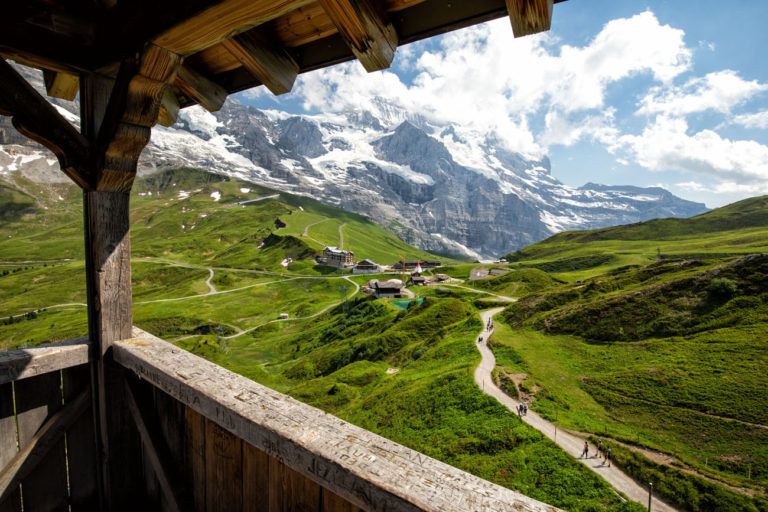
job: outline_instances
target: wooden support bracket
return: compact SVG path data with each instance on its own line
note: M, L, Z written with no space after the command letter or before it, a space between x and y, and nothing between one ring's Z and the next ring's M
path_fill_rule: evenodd
M284 48L273 44L259 32L251 30L223 42L223 46L255 77L270 90L273 94L278 95L290 92L298 74L299 66L287 52Z
M90 388L86 388L78 397L49 418L24 448L18 452L15 456L0 473L0 503L2 503L5 499L36 466L56 443L64 433L87 409L90 403Z
M553 6L553 0L506 0L508 10L512 26L514 37L521 37L549 30L551 25Z
M389 68L393 59L398 42L397 33L392 24L388 22L382 8L373 0L319 0L319 2L337 28L342 38L362 64L367 71L371 72Z
M92 177L84 172L90 157L90 143L80 133L5 60L0 59L0 114L13 117L13 124L19 132L40 143L52 151L58 159L63 172L84 189L91 189Z

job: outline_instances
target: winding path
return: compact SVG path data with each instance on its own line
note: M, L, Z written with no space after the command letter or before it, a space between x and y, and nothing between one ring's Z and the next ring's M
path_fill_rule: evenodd
M329 305L317 312L307 316L284 319L274 319L238 332L235 334L221 338L227 340L234 339L266 325L279 322L287 322L312 319L319 316L352 297L359 292L361 286L347 276L344 276L340 279L344 279L354 285L355 290L347 296L343 300Z
M640 485L616 466L604 466L599 458L578 458L583 448L584 439L572 433L558 429L556 425L544 419L533 411L529 410L528 414L520 419L539 431L569 454L578 460L609 483L615 489L631 500L646 506L648 501L648 490ZM517 413L517 408L520 402L510 397L498 388L493 382L491 373L495 366L495 356L486 344L488 337L491 333L486 327L489 321L505 308L499 307L484 311L480 315L484 326L475 343L482 356L481 364L476 368L474 375L475 382L483 391L487 395L496 399L510 410ZM654 497L652 507L653 512L676 512L676 509ZM590 447L591 453L595 447Z
M217 290L210 281L214 278L214 269L212 268L208 268L209 273L209 277L206 279L205 284L208 286L209 290L208 295L216 294Z

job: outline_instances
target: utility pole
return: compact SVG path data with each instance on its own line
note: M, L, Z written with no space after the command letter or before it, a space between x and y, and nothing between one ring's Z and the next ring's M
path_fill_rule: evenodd
M649 482L649 488L648 507L648 512L652 512L652 506L653 486L653 482Z

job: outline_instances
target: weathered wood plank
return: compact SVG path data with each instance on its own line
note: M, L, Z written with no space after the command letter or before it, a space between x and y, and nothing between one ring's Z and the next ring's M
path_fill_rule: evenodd
M205 431L205 425L206 419L190 407L185 407L185 452L188 458L186 482L190 482L195 512L204 512L206 508L205 465L206 442Z
M373 0L319 0L321 4L343 39L367 71L371 72L389 68L393 59L398 42L397 32L377 3Z
M205 425L206 447L205 457L206 475L206 504L207 510L241 510L243 506L242 495L243 487L242 480L243 476L242 451L242 440L212 421L206 420Z
M52 71L45 69L43 72L46 91L49 96L70 101L74 100L79 90L79 76L68 73Z
M266 37L255 30L251 30L223 42L224 47L241 62L243 66L268 88L273 94L278 95L290 92L297 76L299 67L290 55L281 47L273 43Z
M513 31L515 37L521 37L549 30L551 25L553 5L553 0L506 0L508 10Z
M331 491L327 489L322 489L322 501L323 505L322 508L323 512L363 512L361 509L353 505Z
M181 68L175 81L175 85L180 92L210 112L218 111L222 107L227 96L227 91L222 87L212 81L196 71L187 66Z
M115 360L165 392L267 454L361 508L374 511L417 510L448 512L474 510L493 512L551 511L555 509L513 491L500 487L397 444L267 388L136 329L139 338L117 342L113 347Z
M154 44L181 55L187 56L219 43L228 38L283 15L311 2L313 0L224 0L198 14L187 19L168 30L154 40Z
M71 403L45 419L33 433L29 434L36 421L42 417L40 411L48 408L37 406L18 413L20 444L21 449L0 473L0 501L6 499L8 495L14 492L19 483L23 484L24 510L67 510L67 489L66 468L63 447L63 433L87 408L90 396L87 390ZM20 396L26 400L30 396L24 390ZM31 381L26 381L25 386L32 388ZM48 379L47 375L35 379Z
M321 488L317 483L291 469L274 457L269 458L269 512L289 512L294 510L309 511L320 511L322 501Z
M125 385L126 404L141 437L143 452L153 471L166 502L173 512L179 512L189 510L188 500L184 498L183 492L185 488L174 463L171 453L166 444L152 403L140 394L137 385L131 385L128 380Z
M13 399L13 384L9 382L10 383L0 384L0 470L6 467L17 454L18 450L16 424ZM17 486L9 495L6 499L0 499L0 512L21 512L21 495Z
M89 361L89 347L87 338L79 338L51 345L4 352L0 352L0 384L12 381L24 379L84 364Z
M270 491L269 482L269 463L270 457L264 452L247 443L243 443L243 508L244 512L268 512Z
M98 509L96 442L94 428L94 419L89 402L88 410L77 419L66 431L67 453L69 484L70 505L72 512L84 512ZM90 388L91 370L90 365L83 365L63 370L62 374L64 405L70 404L85 390Z
M25 510L61 510L66 507L68 493L67 486L66 463L63 433L69 423L83 412L84 407L67 409L58 414L62 407L61 380L60 372L56 371L20 381L14 384L20 452L14 460L15 470L12 475L5 471L0 478L0 493L6 489L6 476L22 484L23 505Z

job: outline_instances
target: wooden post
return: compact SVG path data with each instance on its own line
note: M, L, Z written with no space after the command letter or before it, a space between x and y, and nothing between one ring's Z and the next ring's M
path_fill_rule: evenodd
M115 80L94 74L81 77L81 131L94 149L87 174L93 177L93 186L83 191L85 249L88 304L89 337L94 353L92 368L93 408L99 459L100 509L111 511L140 509L144 496L136 482L144 482L140 440L126 408L125 383L127 371L112 361L111 347L114 342L132 337L132 311L129 220L130 195L139 156L149 139L151 127L158 119L161 103L169 83L174 80L182 59L174 54L150 45L142 56L124 62Z
M130 450L129 432L125 432L126 418L121 418L120 409L109 405L124 402L122 395L123 388L119 381L122 371L110 361L109 348L114 341L130 337L132 325L129 220L129 192L85 191L83 195L84 227L89 336L94 355L91 374L95 428L99 458L97 470L100 506L101 510L116 510L131 503L136 496L134 485L126 485L130 478L138 478L140 474L126 474L123 470L134 471L140 467ZM94 75L81 79L81 123L83 135L95 145L113 86L112 80ZM95 176L99 170L91 168L91 174ZM124 457L119 464L111 463ZM134 445L134 453L139 451Z

